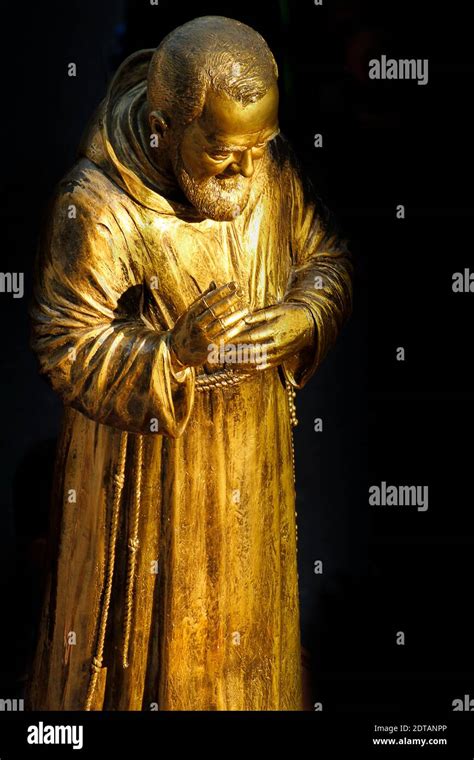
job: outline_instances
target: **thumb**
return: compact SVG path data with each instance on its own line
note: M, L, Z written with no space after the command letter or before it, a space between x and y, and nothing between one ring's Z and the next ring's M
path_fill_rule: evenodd
M197 302L217 288L217 286L214 280L212 280L209 285L207 289L200 293L200 294L196 299Z
M214 280L212 280L209 285L209 286L204 292L202 295L205 295L209 293L213 290L215 290L217 286Z

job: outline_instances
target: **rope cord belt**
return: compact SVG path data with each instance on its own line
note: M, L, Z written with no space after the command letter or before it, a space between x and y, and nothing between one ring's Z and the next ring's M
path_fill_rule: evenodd
M230 387L236 385L245 380L249 379L254 376L255 373L251 372L235 371L231 369L227 370L223 369L211 374L201 374L196 376L195 381L195 386L198 391L205 391L220 387Z

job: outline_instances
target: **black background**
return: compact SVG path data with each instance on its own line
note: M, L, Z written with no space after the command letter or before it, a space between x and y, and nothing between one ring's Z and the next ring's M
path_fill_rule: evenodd
M453 699L474 693L472 598L473 580L472 472L473 388L471 321L474 294L452 294L452 274L472 265L473 167L472 99L474 68L470 26L465 3L377 2L326 0L321 8L309 0L176 3L168 0L151 7L148 0L47 0L9 6L2 25L2 196L1 200L2 272L25 272L25 299L0 294L2 337L1 366L1 596L2 602L0 698L21 696L35 640L53 458L61 404L38 374L35 358L28 348L27 306L38 230L53 186L73 163L79 138L118 63L137 48L156 47L167 32L193 17L214 13L240 19L263 33L279 64L281 96L280 123L328 206L336 213L350 242L356 265L354 315L318 373L297 398L299 424L295 434L297 477L302 638L313 683L312 701L321 701L325 712L395 716L405 710L451 715ZM368 60L383 53L394 58L429 58L429 83L422 87L414 81L372 81L367 78ZM381 482L430 486L430 503L427 513L408 507L368 507L367 488ZM77 78L67 77L67 63L77 63ZM314 418L323 417L324 432L314 433ZM406 219L396 219L396 204L405 204ZM315 576L312 565L322 558L324 574ZM405 631L406 646L396 646L396 632ZM313 147L315 133L323 133L323 148ZM395 361L398 346L405 347L406 361Z

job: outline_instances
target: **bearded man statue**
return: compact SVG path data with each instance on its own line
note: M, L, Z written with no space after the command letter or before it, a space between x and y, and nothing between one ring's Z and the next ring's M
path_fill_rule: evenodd
M278 129L278 67L263 37L244 24L224 17L200 17L176 29L154 50L141 50L122 63L84 137L77 162L58 186L41 243L31 310L33 344L41 369L65 404L57 452L45 598L37 648L25 698L29 710L301 710L302 691L292 428L296 422L294 397L318 368L351 310L351 266L347 250Z

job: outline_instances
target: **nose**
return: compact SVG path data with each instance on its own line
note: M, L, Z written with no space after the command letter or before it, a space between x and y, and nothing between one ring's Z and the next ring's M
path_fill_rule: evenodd
M240 172L244 177L248 178L252 176L254 172L254 168L251 150L243 151L239 165Z

